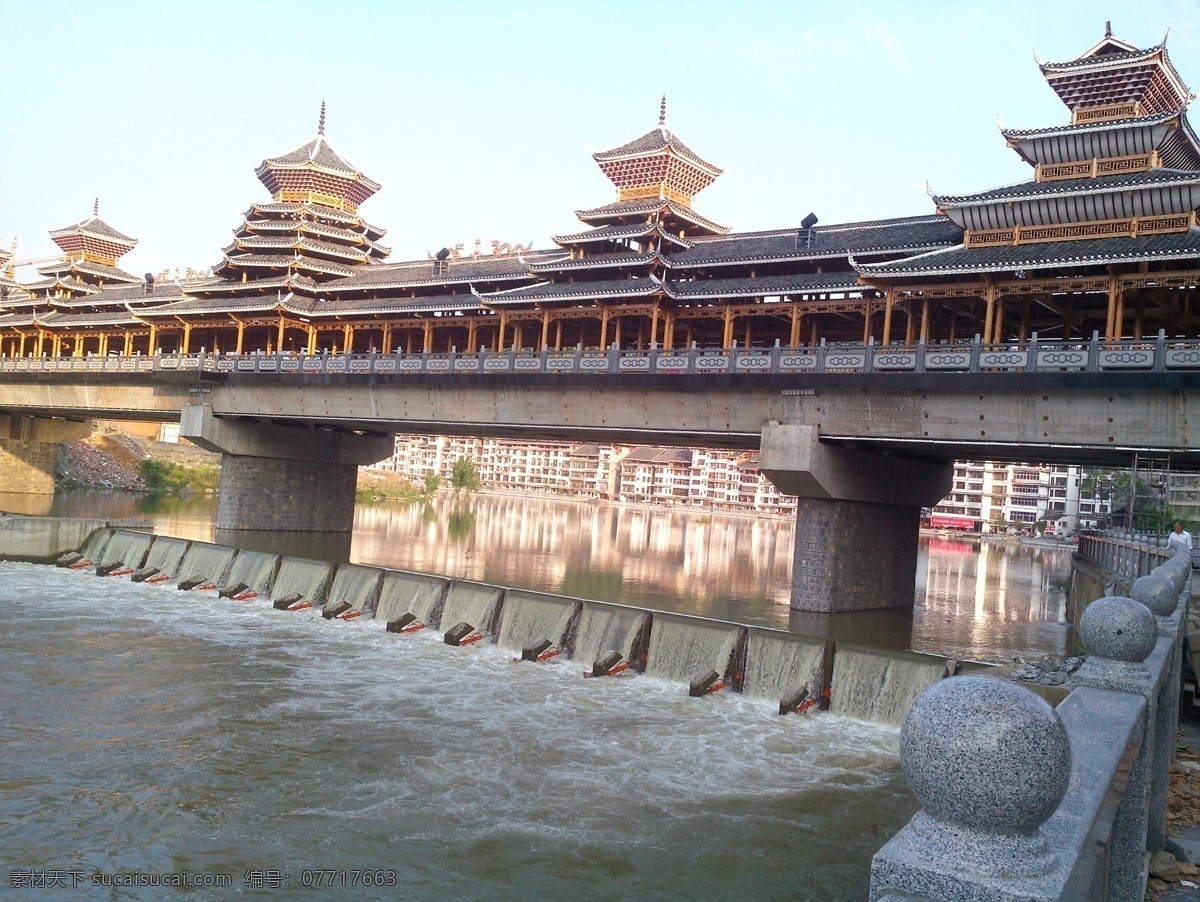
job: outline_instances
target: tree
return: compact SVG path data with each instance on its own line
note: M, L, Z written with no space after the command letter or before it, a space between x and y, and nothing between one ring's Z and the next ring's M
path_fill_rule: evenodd
M464 491L468 493L476 491L479 487L479 481L478 472L472 460L460 456L454 464L452 469L451 482L455 494Z
M435 494L441 483L441 478L436 472L431 470L424 476L424 486L425 494L430 496Z

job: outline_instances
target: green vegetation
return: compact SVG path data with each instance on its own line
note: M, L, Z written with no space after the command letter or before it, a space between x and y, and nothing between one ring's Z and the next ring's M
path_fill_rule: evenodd
M359 474L355 500L366 503L376 503L386 501L395 501L409 503L422 499L424 495L422 489L397 474L388 472L362 470Z
M1081 486L1084 498L1090 495L1110 503L1110 510L1115 516L1113 526L1125 527L1125 511L1132 509L1132 529L1141 532L1155 533L1170 531L1175 520L1181 520L1188 531L1193 531L1195 523L1170 508L1166 503L1166 486L1162 474L1150 472L1151 478L1164 481L1151 485L1140 475L1135 478L1129 470L1096 470L1084 477Z
M477 470L473 462L466 458L460 457L453 465L451 480L451 484L456 495L463 491L470 493L478 490L480 484Z
M431 496L436 493L441 483L441 478L436 472L431 470L424 476L424 496Z
M220 468L214 465L185 465L155 458L146 458L139 463L139 472L149 492L181 494L209 492L215 492L219 486Z

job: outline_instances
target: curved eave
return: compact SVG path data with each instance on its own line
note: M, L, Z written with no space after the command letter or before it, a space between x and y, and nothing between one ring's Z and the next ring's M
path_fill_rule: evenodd
M774 263L799 262L829 259L846 259L848 255L873 256L901 253L918 253L943 249L947 245L922 243L918 245L871 248L864 248L857 250L848 250L844 248L822 252L807 251L784 254L744 255L735 257L672 261L671 257L664 257L664 263L667 269L702 269L717 267Z
M932 199L943 215L949 215L948 210L965 207L1001 203L1048 200L1068 197L1195 185L1200 185L1200 172L1179 172L1177 178L1154 178L1155 173L1166 173L1167 170L1157 169L1134 176L1116 176L1110 182L1103 178L1089 179L1072 179L1059 182L1022 182L974 195L950 196L933 195Z
M1152 236L1145 238L1107 238L970 249L962 245L898 261L878 264L860 264L852 257L850 263L863 279L926 278L936 276L957 276L1092 266L1154 262L1176 259L1191 260L1200 259L1200 230L1193 228L1189 232Z
M639 267L661 263L663 259L656 251L638 254L601 255L596 257L571 259L565 256L558 260L528 265L529 271L535 273L550 273L564 271L599 270L632 266Z
M558 301L601 300L624 298L646 297L663 291L663 284L654 279L620 280L631 283L627 289L600 282L558 283L549 282L512 291L479 295L481 299L489 306ZM553 286L554 291L542 291Z

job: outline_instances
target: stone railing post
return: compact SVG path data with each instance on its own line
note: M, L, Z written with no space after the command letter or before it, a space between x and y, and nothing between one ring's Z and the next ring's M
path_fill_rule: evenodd
M1184 593L1191 571L1190 555L1185 552L1156 567L1151 573L1136 580L1131 587L1130 597L1142 603L1155 615L1159 636L1171 640L1170 653L1154 706L1154 754L1152 759L1148 806L1147 847L1152 853L1163 850L1166 840L1166 820L1169 789L1169 769L1174 757L1175 739L1178 728L1179 702L1183 647L1188 599Z
M1054 894L1037 892L1039 881L1059 866L1042 826L1055 812L1067 791L1071 772L1071 753L1065 726L1055 710L1040 697L1014 683L976 676L962 676L944 680L922 693L912 704L901 731L901 767L922 807L906 827L873 857L870 899L1009 899L1001 890L1016 880L1029 892L1020 898L1051 898Z
M1147 845L1150 769L1154 757L1156 681L1144 662L1150 657L1159 641L1158 623L1154 614L1143 604L1128 597L1112 596L1099 599L1088 606L1080 621L1080 635L1090 654L1073 678L1076 685L1141 695L1146 701L1146 713L1140 746L1128 779L1122 801L1113 823L1109 855L1108 899L1140 899L1145 892L1144 855Z

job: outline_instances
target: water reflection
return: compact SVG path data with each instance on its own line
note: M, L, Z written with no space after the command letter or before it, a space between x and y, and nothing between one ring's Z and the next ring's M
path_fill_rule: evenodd
M160 533L294 555L378 565L783 628L851 643L919 651L971 660L1002 661L1017 655L1067 654L1073 637L1064 609L1071 564L1069 548L970 543L943 539L921 539L914 609L838 615L813 615L789 610L794 525L790 519L750 517L646 507L631 507L528 496L440 496L425 504L376 504L357 507L353 537L214 530L216 498L203 496L185 499L75 490L54 496L0 496L0 509L67 516L146 518Z

